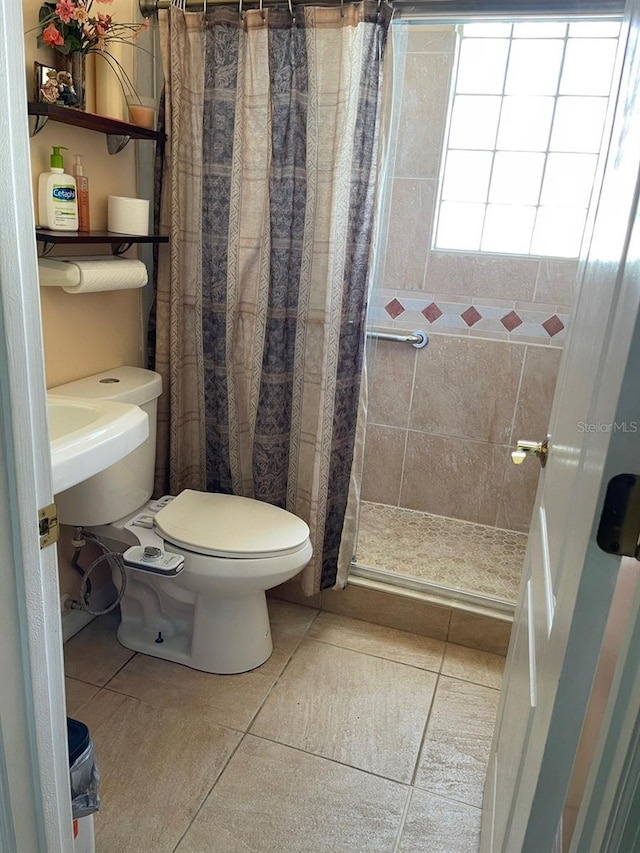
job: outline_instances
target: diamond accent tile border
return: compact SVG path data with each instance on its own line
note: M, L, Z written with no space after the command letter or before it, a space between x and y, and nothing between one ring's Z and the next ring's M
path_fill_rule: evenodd
M402 314L405 310L402 304L395 298L385 306L385 309L390 316L395 319Z
M474 306L470 306L466 311L462 312L461 317L470 328L477 323L482 319L482 316Z
M502 307L493 300L489 300L490 304L470 304L462 301L447 301L445 296L417 295L401 295L402 301L387 290L378 294L378 306L372 305L370 313L370 322L374 325L383 325L390 316L394 321L401 317L398 324L391 327L399 330L412 329L420 325L424 318L432 330L455 334L472 334L488 338L562 346L570 318L568 314L557 313L558 306L531 303L530 307L519 302L517 309L507 303Z

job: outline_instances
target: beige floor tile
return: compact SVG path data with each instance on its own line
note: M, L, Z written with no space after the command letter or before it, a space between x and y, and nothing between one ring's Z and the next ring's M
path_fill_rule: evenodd
M238 749L178 848L177 853L326 853L392 853L408 790L401 785L280 745L247 735Z
M119 623L119 612L95 619L81 631L64 644L65 675L98 686L104 686L136 653L121 645L115 637Z
M277 599L267 599L271 629L275 632L301 637L305 635L319 610Z
M464 853L479 853L481 810L476 808L449 800L414 789L406 819L398 853Z
M442 674L458 679L501 690L505 660L503 656L452 644L447 644L442 669Z
M441 641L419 635L358 620L326 612L322 612L317 618L309 630L308 637L326 643L362 652L424 669L438 671L442 662L445 644Z
M98 687L71 678L65 677L66 711L69 716L75 716L86 703L99 691Z
M83 719L90 728L101 773L101 808L95 819L96 849L102 853L130 851L137 853L171 853L186 830L241 738L240 734L217 725L200 709L180 709L157 708L103 689L83 708Z
M402 782L410 782L433 694L436 676L429 672L379 658L305 639L296 652L253 724L251 733Z
M247 728L299 643L300 637L273 632L274 651L270 659L255 670L246 673L230 675L218 675L201 672L181 665L143 655L137 655L109 684L110 689L136 698L151 705L176 709L195 708L206 710L213 722L243 731Z
M416 777L415 785L436 794L473 806L481 806L484 783L499 697L499 691L486 687L440 676Z

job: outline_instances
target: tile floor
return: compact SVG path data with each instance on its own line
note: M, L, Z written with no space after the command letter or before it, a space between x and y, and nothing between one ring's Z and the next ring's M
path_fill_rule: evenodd
M362 502L361 507L356 555L358 565L381 570L459 590L499 599L511 603L516 603L527 541L525 534L384 504Z
M89 725L102 773L102 807L95 821L97 853L372 853L467 853L478 850L482 790L505 659L500 656L278 600L269 600L275 652L263 666L244 675L213 676L123 649L115 639L117 620L112 616L98 618L66 644L67 712Z

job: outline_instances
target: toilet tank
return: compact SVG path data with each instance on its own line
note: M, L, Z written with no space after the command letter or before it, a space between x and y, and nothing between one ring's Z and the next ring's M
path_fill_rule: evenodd
M55 496L60 523L78 526L91 526L110 523L125 517L144 505L152 495L154 478L157 413L157 402L162 390L162 380L158 373L140 368L124 366L49 389L47 393L92 399L111 400L139 405L147 413L149 421L149 436L145 442L117 463L77 485Z

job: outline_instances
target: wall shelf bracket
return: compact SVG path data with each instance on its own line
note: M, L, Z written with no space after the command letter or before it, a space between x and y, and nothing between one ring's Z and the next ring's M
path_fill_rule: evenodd
M34 137L36 135L45 127L49 120L48 115L36 114L37 115L31 114L28 116L29 120L29 133L30 137Z
M106 134L107 149L110 155L116 154L123 150L129 142L131 137L128 135Z

